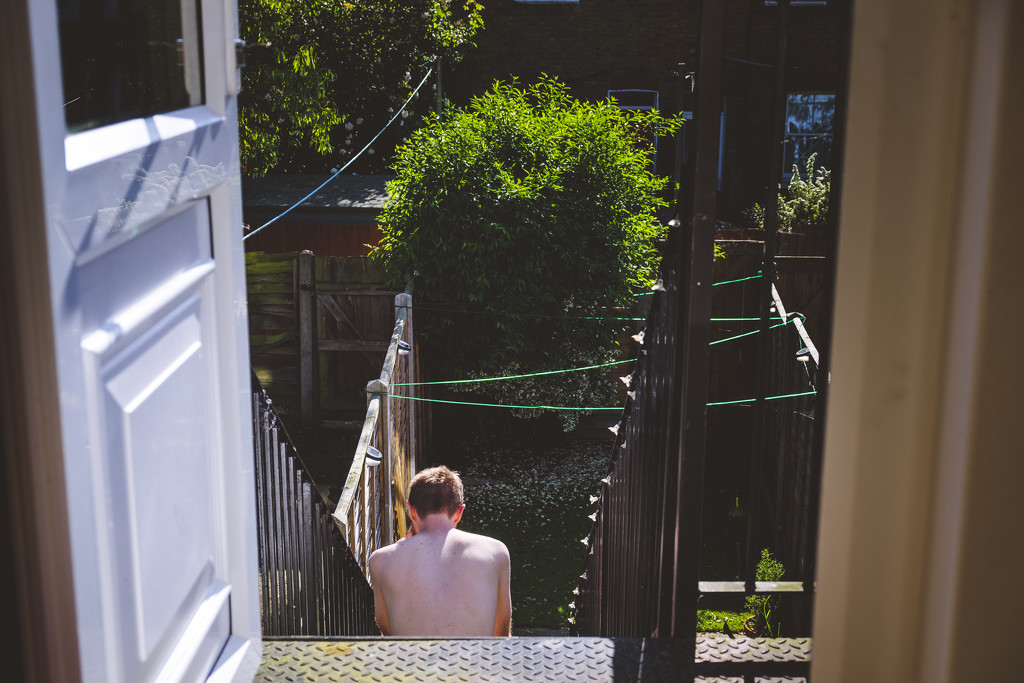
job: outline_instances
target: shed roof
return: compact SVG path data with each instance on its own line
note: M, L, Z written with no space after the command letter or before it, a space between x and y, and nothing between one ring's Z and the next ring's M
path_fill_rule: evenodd
M386 182L395 177L391 175L340 175L294 210L308 209L321 211L325 209L366 211L381 209L386 198ZM281 209L290 207L330 178L330 174L274 174L256 179L244 179L242 185L244 207L248 209Z

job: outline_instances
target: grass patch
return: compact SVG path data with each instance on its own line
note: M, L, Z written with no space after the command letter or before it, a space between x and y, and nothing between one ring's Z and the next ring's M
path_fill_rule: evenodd
M699 609L697 613L697 632L701 633L716 632L724 632L728 630L734 633L744 633L744 621L751 616L752 612L742 612L722 610Z
M512 577L513 623L514 629L569 629L569 603L573 602L587 552L584 542L593 528L592 516L596 511L600 480L607 474L614 444L612 439L575 439L570 435L555 441L468 440L445 453L445 463L459 471L463 477L467 507L460 528L466 531L488 535L503 541L510 550Z

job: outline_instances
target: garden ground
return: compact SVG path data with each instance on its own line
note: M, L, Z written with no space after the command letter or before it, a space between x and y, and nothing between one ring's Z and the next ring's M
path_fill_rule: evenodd
M456 412L436 415L434 438L424 457L425 465L445 464L463 475L467 508L460 529L496 537L509 547L512 565L513 635L568 635L571 606L587 553L586 540L591 531L602 479L609 473L615 440L608 427L619 419L619 413L587 416L573 432L563 433L554 420L492 420L475 415L470 419ZM358 436L355 431L335 428L292 428L290 435L319 490L333 507L347 474ZM698 630L742 632L746 612L740 598L735 604L705 605L698 615Z

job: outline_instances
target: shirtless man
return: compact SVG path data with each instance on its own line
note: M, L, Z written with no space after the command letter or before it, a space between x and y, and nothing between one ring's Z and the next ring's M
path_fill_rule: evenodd
M468 637L509 636L511 631L510 563L507 547L498 540L456 529L464 510L462 483L457 473L443 466L422 470L411 481L407 508L413 525L407 538L375 551L368 561L374 591L376 620L383 636Z

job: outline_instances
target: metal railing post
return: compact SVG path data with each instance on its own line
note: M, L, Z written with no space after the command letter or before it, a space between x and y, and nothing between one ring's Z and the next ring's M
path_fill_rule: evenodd
M385 498L381 515L383 524L382 543L388 544L394 541L394 531L391 490L391 480L393 449L391 445L389 423L391 412L388 398L389 392L389 384L380 378L369 382L366 388L368 406L375 399L379 401L380 409L377 421L378 426L376 447L381 451L383 457L379 465L375 469L379 469L379 477L375 471L371 473L379 483L377 500L373 501L372 506L380 505L379 494L383 494ZM371 538L378 536L372 530L368 530ZM364 471L369 477L373 468L368 472L364 465Z

